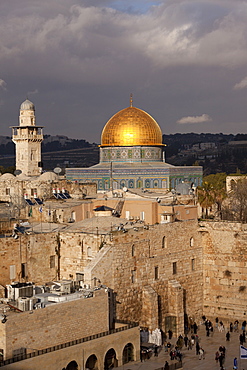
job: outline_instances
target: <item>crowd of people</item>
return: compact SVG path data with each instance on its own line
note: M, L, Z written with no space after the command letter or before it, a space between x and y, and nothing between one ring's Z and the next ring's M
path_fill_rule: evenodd
M185 350L189 351L195 348L195 353L199 360L205 360L205 352L200 343L200 339L197 333L198 329L198 326L196 322L194 322L185 330L185 334L179 336L174 346L172 346L171 341L173 334L171 330L168 331L168 336L167 336L169 340L165 342L165 350L169 353L170 359L170 363L173 363L174 360L181 361L186 354ZM206 337L213 336L215 330L226 333L225 338L226 342L229 342L231 338L231 333L235 332L239 333L239 321L230 322L230 324L225 327L224 323L217 318L215 320L215 325L203 315L200 325L205 326L205 333ZM220 345L215 354L215 361L219 366L220 370L225 370L224 366L226 357L226 348L224 345ZM240 344L244 344L247 339L246 326L246 321L243 321L241 328L241 332L239 338ZM236 356L233 360L233 369L238 369L238 360ZM169 370L170 366L167 360L164 365L164 370Z
M174 334L171 329L168 330L167 335L164 336L164 346L165 350L169 356L169 360L166 359L163 369L165 370L169 370L174 368L176 362L180 362L182 366L183 359L187 356L188 351L192 351L194 350L198 360L206 363L208 358L207 347L205 351L201 343L202 341L198 334L198 327L200 324L200 337L205 329L205 337L213 337L216 330L217 331L223 334L223 339L225 336L225 342L226 346L222 344L216 349L215 356L215 361L220 370L225 370L225 364L227 353L228 344L233 337L236 342L236 333L239 333L239 341L240 345L244 345L247 340L246 328L247 324L244 320L240 326L239 320L225 324L217 317L215 318L215 322L207 319L204 315L199 325L194 321L187 327L185 327L185 335L180 334L178 338L174 338ZM152 350L148 349L145 355L142 352L142 362L150 358L151 354L158 357L162 347L156 345ZM238 370L238 358L234 356L231 369ZM213 357L211 357L212 361Z

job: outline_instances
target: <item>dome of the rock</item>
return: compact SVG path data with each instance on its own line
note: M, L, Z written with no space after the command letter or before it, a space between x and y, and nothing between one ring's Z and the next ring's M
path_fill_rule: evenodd
M112 146L162 146L162 133L160 128L158 124L149 114L142 110L131 106L124 109L112 116L106 124L102 132L101 139L101 147Z

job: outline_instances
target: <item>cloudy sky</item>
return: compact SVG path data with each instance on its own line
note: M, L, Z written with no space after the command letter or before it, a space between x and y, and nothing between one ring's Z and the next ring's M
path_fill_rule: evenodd
M160 1L140 0L19 0L0 1L0 135L11 135L9 126L18 125L19 105L28 97L36 106L37 125L45 126L45 133L53 135L60 134L99 143L101 131L108 119L118 111L128 106L130 93L133 93L133 105L146 111L154 117L160 125L163 133L169 134L179 132L246 133L247 125L247 0L166 0Z

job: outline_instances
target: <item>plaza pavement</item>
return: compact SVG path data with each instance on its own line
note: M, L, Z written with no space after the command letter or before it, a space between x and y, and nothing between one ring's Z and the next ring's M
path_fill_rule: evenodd
M181 352L183 353L182 370L220 370L219 362L218 365L215 360L215 353L221 345L226 347L226 356L224 365L224 369L228 370L232 370L234 357L237 357L238 361L238 370L247 370L247 359L239 361L240 353L239 333L235 332L231 333L230 342L227 341L225 336L227 331L220 332L215 328L214 331L213 336L207 337L205 327L204 325L200 325L197 334L200 340L200 344L205 352L205 359L199 360L199 357L196 355L195 344L191 350L189 350L184 346ZM167 360L169 364L174 363L170 359L169 353L165 351L163 346L159 353L158 357L153 356L144 362L134 362L126 364L121 367L124 370L152 370L161 369L164 365L165 361ZM171 343L176 344L176 338L172 338ZM247 341L245 344L247 349Z

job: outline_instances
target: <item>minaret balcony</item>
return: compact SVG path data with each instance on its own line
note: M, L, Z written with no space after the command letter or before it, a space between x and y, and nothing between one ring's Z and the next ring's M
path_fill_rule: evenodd
M43 135L41 134L36 134L28 135L22 134L24 135L12 135L12 140L15 141L31 140L36 141L43 141Z

